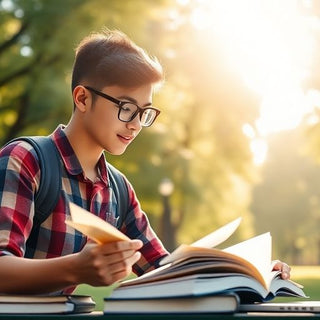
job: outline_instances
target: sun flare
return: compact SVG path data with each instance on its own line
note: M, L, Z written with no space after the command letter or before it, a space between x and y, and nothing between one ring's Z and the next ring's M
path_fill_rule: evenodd
M242 79L249 88L258 94L261 100L260 109L260 115L255 124L256 133L260 138L277 131L295 128L300 122L305 114L312 111L315 105L320 105L320 100L310 99L310 92L303 91L303 83L310 74L311 70L310 64L314 50L315 39L314 32L320 28L320 20L310 13L305 14L312 1L301 1L283 0L279 1L263 0L201 0L194 2L197 9L194 9L191 21L196 28L210 30L218 36L224 49L228 64L241 75ZM265 152L265 148L261 148L261 143L257 143L257 150L252 152Z

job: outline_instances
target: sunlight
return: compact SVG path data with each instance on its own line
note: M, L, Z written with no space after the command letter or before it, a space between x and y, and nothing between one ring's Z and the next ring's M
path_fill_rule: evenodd
M198 0L194 0L195 8L191 21L195 27L202 30L206 28L218 36L225 51L227 62L236 72L240 74L246 85L252 90L258 94L261 99L260 110L260 116L256 123L258 134L263 137L271 133L294 128L300 123L304 115L311 111L320 100L316 102L308 98L308 92L304 92L302 88L303 82L310 73L310 65L314 48L313 30L320 28L319 20L312 16L303 15L301 8L306 8L310 5L310 1L301 1L283 0L279 1L263 0L259 1L253 0ZM251 148L259 148L255 152L266 153L259 143Z
M268 150L268 146L265 140L257 138L256 135L254 128L249 124L245 124L242 128L243 133L250 139L250 149L253 155L253 163L256 165L260 165L264 163Z

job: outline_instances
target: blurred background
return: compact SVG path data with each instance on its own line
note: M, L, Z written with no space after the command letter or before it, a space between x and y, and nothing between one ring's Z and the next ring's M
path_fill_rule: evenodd
M237 217L243 216L242 224L232 239L233 243L269 230L273 237L273 256L294 265L317 265L320 261L320 59L320 1L314 0L102 0L0 0L0 144L18 135L49 134L60 123L67 123L73 109L70 86L70 76L76 44L91 31L99 31L104 27L121 30L129 35L134 41L160 60L165 69L166 81L162 89L154 95L154 105L161 109L162 113L153 127L144 130L122 157L107 156L108 160L125 173L135 188L143 208L147 213L154 228L171 251L180 243L190 243Z

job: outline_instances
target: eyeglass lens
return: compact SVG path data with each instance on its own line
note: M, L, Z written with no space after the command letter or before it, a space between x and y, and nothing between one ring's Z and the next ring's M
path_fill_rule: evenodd
M132 120L136 116L139 111L137 106L133 104L129 103L124 103L120 108L119 119L123 121L128 122ZM155 110L146 108L140 114L140 121L142 126L147 126L151 125L157 115L157 113Z

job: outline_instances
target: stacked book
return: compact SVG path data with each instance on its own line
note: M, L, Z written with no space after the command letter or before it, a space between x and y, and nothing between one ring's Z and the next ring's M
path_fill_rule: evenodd
M151 314L159 313L163 314L204 313L232 313L240 311L254 310L257 305L261 310L279 308L283 310L320 310L320 301L308 306L297 303L293 306L270 304L265 305L264 302L272 300L275 296L282 296L307 298L300 285L289 280L283 280L278 271L273 271L273 263L271 259L271 238L270 233L265 233L232 246L225 249L216 248L233 234L240 224L240 217L210 234L190 245L182 245L162 260L160 267L139 277L121 282L117 288L113 290L112 294L104 299L104 314ZM95 310L95 304L90 296L71 295L51 296L20 296L0 295L0 314L32 314L87 313ZM71 219L65 222L99 243L129 239L123 233L98 217L70 202Z
M48 314L70 314L89 313L94 310L96 305L90 296L82 295L67 295L47 296L25 295L0 295L0 314Z
M306 298L301 285L289 280L282 279L279 271L273 271L273 263L271 259L272 244L270 233L265 233L222 250L216 248L233 234L241 222L240 217L210 234L190 245L182 245L161 261L161 266L154 270L134 279L124 281L114 290L110 296L105 298L104 314L147 313L232 313L239 310L241 304L250 304L268 301L277 296L299 297ZM115 239L124 240L124 235L118 230L96 216L73 204L69 204L72 220L67 223L98 242L114 241Z

